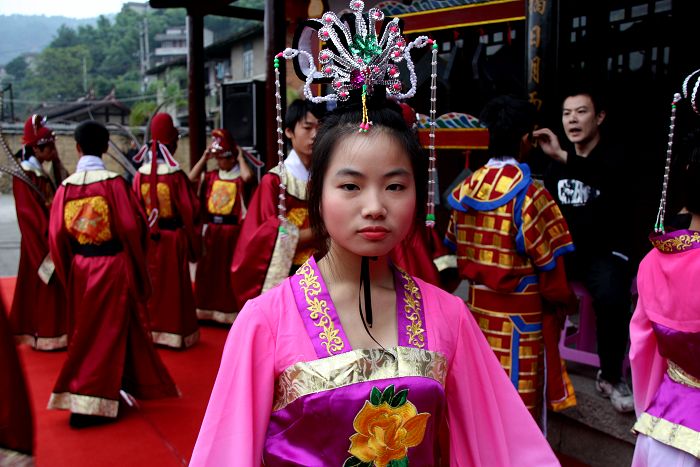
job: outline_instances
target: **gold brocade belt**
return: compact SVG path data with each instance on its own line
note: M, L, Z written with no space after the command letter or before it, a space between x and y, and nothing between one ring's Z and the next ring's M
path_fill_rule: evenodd
M668 366L667 373L670 378L674 381L680 384L696 389L700 389L700 379L693 376L688 373L679 366L672 361L668 359Z

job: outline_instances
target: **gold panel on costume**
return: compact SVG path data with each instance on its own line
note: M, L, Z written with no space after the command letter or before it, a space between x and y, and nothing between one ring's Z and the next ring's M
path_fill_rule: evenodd
M160 218L168 218L173 217L173 211L171 201L170 189L168 185L159 181L156 188L157 192L159 215ZM146 214L149 216L152 210L150 195L150 183L141 183L141 192L146 210Z
M432 379L444 386L447 369L446 357L440 353L409 347L396 347L388 349L360 349L309 362L299 362L287 368L277 379L273 410L279 410L303 396L354 384L370 381L402 377L419 376Z
M228 181L216 180L212 185L212 189L208 201L208 205L207 205L209 213L216 215L229 215L232 211L235 204L237 192L237 184Z
M64 219L67 230L80 244L93 244L98 245L103 243L112 239L110 224L109 207L105 199L101 195L68 201L64 207Z

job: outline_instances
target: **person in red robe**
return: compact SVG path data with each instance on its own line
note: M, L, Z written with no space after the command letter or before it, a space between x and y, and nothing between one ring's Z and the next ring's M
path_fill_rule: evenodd
M6 310L2 300L0 300L0 372L3 376L0 380L0 465L10 465L14 466L33 465L33 417L24 375L7 317Z
M28 118L24 126L22 159L21 166L26 177L13 179L13 191L18 222L21 235L20 258L16 284L10 315L10 325L16 340L29 345L38 350L51 350L64 349L67 345L67 322L65 304L65 294L62 286L53 273L54 267L48 248L49 211L56 188L56 182L60 183L62 167L58 158L53 130L46 126L44 117L35 114ZM42 167L43 162L50 162L53 167L53 179Z
M322 108L305 100L296 100L290 105L285 114L284 133L292 145L292 149L286 158L284 172L277 166L263 176L251 200L234 253L231 268L231 280L237 309L242 308L246 301L273 287L290 274L289 270L278 270L277 263L273 258L280 228L284 228L278 216L281 175L286 186L286 220L298 228L298 239L286 246L294 250L292 262L292 272L305 262L315 250L308 217L306 185L308 181L312 148L318 125L318 120L322 115Z
M101 156L107 151L109 136L105 126L93 121L87 121L76 127L75 136L80 157L75 174L63 181L55 196L49 229L49 246L56 268L56 273L66 288L71 319L68 355L50 397L48 409L71 410L71 426L82 426L117 417L121 392L143 399L177 396L178 390L161 360L152 341L146 320L145 305L151 290L146 264L147 231L144 215L133 192L118 174L105 169Z
M157 344L177 349L189 348L199 340L199 328L189 263L198 261L201 250L201 229L199 225L199 200L190 180L172 156L176 149L179 135L171 117L166 113L157 113L151 121L151 143L143 148L134 158L138 163L148 156L149 160L143 163L134 177L133 188L139 201L147 213L151 236L148 252L148 271L154 289L148 304L148 312L153 340Z
M398 244L394 248L391 253L392 261L410 274L452 293L458 286L460 281L457 271L457 257L444 244L435 226L429 227L423 224L416 224L406 237ZM399 103L403 117L413 135L417 137L417 116L415 110L406 103Z
M558 339L564 315L576 308L576 298L568 284L562 256L574 250L568 226L558 207L542 183L532 178L528 165L518 161L531 149L529 136L534 124L534 109L526 99L509 96L498 96L487 103L479 117L489 128L489 161L453 190L448 200L453 210L445 241L456 250L460 275L469 282L468 305L502 366L533 416L543 429L546 425L545 407L560 411L577 404L573 388L558 350Z
M196 267L195 284L195 298L197 309L197 317L201 320L209 320L229 324L233 322L238 311L231 286L231 272L230 267L240 230L240 226L246 213L244 198L244 185L253 179L252 171L244 159L243 151L227 129L214 129L212 133L213 142L190 172L189 177L193 183L198 183L203 217L202 222L204 226L202 255ZM207 161L213 158L217 160L218 170L209 171L202 177Z

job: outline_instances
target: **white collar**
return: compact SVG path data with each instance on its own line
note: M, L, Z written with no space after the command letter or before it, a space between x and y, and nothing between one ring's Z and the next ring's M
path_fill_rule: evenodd
M284 162L286 170L288 170L294 178L296 178L304 182L307 182L309 178L309 171L304 165L299 156L293 148Z
M516 159L507 155L506 157L491 158L485 165L486 167L493 168L501 168L507 165L519 165Z
M34 168L38 170L42 170L42 165L34 155L32 155L25 161Z
M240 177L240 168L238 164L231 169L232 170L226 171L219 169L218 171L218 175L221 180L232 180L237 178Z
M76 168L76 172L83 172L97 170L104 170L105 166L103 160L99 157L91 155L82 155L78 161Z

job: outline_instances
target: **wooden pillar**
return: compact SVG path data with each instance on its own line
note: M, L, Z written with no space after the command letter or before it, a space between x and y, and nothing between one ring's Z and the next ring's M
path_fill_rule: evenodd
M266 143L265 165L268 170L278 163L277 150L276 116L275 105L275 72L273 64L275 55L286 48L286 29L285 6L284 0L265 0L264 32L266 68L266 79L264 109L255 109L265 115ZM286 108L286 72L286 60L280 59L280 74L281 92L283 115Z
M187 23L188 45L188 58L187 62L188 80L188 118L190 149L190 168L198 161L205 149L206 143L205 85L204 72L203 14L193 10L188 10Z
M526 0L527 54L528 60L526 68L526 80L529 99L541 113L546 113L553 108L557 107L558 103L551 101L556 97L557 79L557 20L557 0Z

